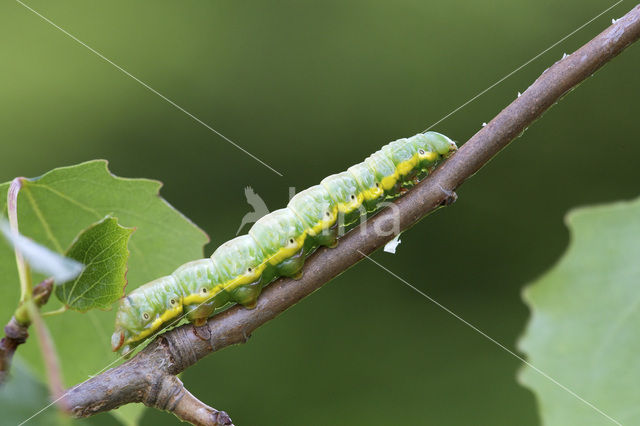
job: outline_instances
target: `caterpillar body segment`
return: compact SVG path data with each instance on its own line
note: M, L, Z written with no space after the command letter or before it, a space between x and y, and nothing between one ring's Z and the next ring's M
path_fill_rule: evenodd
M339 217L340 221L339 225L347 227L357 222L364 213L360 208L364 199L363 193L364 191L353 176L348 172L342 172L342 173L331 175L322 180L321 184L330 195L336 206L335 208Z
M277 276L294 277L298 275L304 261L302 255L307 232L302 220L290 208L283 208L266 215L259 219L250 229L249 234L262 249L265 258L264 262L274 268Z
M285 208L272 212L258 220L247 233L223 244L208 258L186 263L168 276L157 279L136 289L121 299L111 343L114 351L120 350L126 354L150 336L185 316L191 322L199 326L218 309L230 303L237 303L249 308L253 308L263 287L281 276L299 278L306 258L320 246L334 247L341 232L348 230L379 209L381 201L396 198L428 174L441 161L457 149L455 143L445 136L433 131L392 142L346 171L325 177L321 182L295 195Z

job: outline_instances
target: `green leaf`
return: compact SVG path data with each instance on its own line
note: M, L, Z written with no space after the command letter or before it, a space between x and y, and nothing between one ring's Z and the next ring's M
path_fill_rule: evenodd
M640 200L579 209L570 213L566 220L571 233L571 241L568 249L557 265L525 290L523 295L533 314L518 347L526 354L530 363L578 395L596 408L590 406L529 367L523 368L519 376L520 381L534 392L538 399L541 418L544 425L608 425L615 424L611 418L622 424L640 424L640 364L637 357L640 352L640 337L638 330L640 318Z
M107 308L122 296L126 284L127 262L129 256L128 243L130 237L134 230L120 226L117 219L112 217L106 218L84 230L75 240L66 255L85 265L83 272L74 280L55 287L55 293L59 300L69 308L83 312L95 308Z
M26 182L18 197L18 210L20 233L62 254L80 232L108 215L115 217L122 226L137 228L129 243L130 255L127 274L129 291L155 278L170 273L179 265L203 256L203 246L209 240L205 234L158 195L162 183L145 179L127 179L115 177L108 171L106 161L90 161L79 165L55 169L38 178ZM93 310L83 313L68 311L60 315L44 317L58 348L66 387L87 379L109 365L113 366L120 362L110 348L110 340L115 318L115 308L109 311ZM3 301L0 305L0 322L4 323L9 319L19 300L19 285L13 252L7 244L0 244L0 273L3 289ZM35 340L20 346L19 353L41 381L45 378ZM6 211L7 184L0 184L0 213ZM61 307L60 302L52 298L43 310L51 310Z

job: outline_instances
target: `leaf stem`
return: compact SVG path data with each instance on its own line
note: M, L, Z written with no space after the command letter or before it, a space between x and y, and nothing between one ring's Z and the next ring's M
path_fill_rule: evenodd
M8 209L8 216L11 230L15 235L19 235L18 217L17 212L18 200L18 196L23 184L27 179L23 177L17 177L12 181L7 195ZM22 304L31 299L32 285L32 279L30 269L17 246L14 246L14 249L19 276L21 291L20 303Z
M68 309L69 308L65 305L64 305L58 309L45 312L41 313L41 315L42 317L53 316L61 314L67 311Z

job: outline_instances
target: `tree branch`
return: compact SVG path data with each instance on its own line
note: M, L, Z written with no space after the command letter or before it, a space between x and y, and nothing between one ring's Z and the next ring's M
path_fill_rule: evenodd
M7 380L13 356L18 346L26 342L29 335L28 328L31 324L31 316L29 312L27 303L21 303L9 322L4 328L5 336L0 341L0 386ZM32 294L33 302L38 309L47 302L53 289L53 279L46 279L33 288Z
M186 391L176 375L208 354L230 345L244 342L255 329L278 315L392 239L394 234L379 231L394 229L394 225L400 224L400 230L405 230L450 199L453 190L476 172L511 141L516 138L545 111L571 90L640 37L640 4L622 18L577 51L559 61L546 71L519 97L476 134L436 171L395 203L396 208L385 209L361 227L347 234L334 249L321 248L307 260L302 280L280 279L269 286L260 297L256 308L252 311L236 306L210 319L205 326L196 328L192 325L185 325L161 335L132 359L70 389L64 397L65 405L75 417L86 417L132 402L142 402L149 406L171 411L186 421L204 425L230 424L227 415L207 407Z

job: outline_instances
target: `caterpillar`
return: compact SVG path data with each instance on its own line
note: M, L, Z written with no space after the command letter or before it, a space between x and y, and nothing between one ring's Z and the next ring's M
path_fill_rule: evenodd
M197 326L203 325L216 310L230 303L237 303L249 309L254 308L263 287L281 276L299 278L306 258L320 246L334 247L338 242L338 237L381 208L381 201L396 198L425 177L442 160L449 157L457 148L456 144L446 136L435 132L428 132L391 142L362 162L351 167L346 171L328 176L319 184L300 192L291 198L286 208L274 211L258 219L246 234L237 237L219 246L210 257L186 263L169 275L143 285L121 299L111 340L112 349L126 355L147 338L183 316Z

